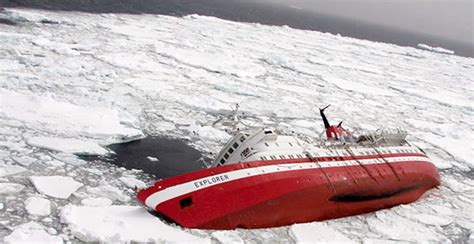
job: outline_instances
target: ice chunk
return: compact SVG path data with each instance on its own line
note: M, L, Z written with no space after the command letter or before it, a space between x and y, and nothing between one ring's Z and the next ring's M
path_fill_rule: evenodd
M0 88L0 108L5 117L19 121L27 122L28 127L39 128L48 131L68 133L83 134L99 137L106 139L112 136L131 137L144 135L141 131L121 124L120 115L118 111L105 107L81 106L65 102L55 100L53 96L31 94L27 95Z
M325 223L321 222L312 222L314 223L302 224L296 224L291 226L289 233L292 238L298 243L309 243L322 242L357 243L353 242L343 234L337 230L329 226Z
M86 242L177 242L200 243L210 243L210 239L204 239L190 234L180 229L169 226L164 223L141 207L129 206L90 207L84 206L70 206L63 207L61 214L61 221L69 225L72 234L79 239Z
M119 189L118 188L111 185L101 185L97 187L87 187L87 191L95 195L105 197L110 199L119 201L123 202L127 202L131 200L129 196L125 194Z
M24 189L24 185L19 184L15 183L0 183L0 194L7 194L16 193L21 191Z
M392 210L382 210L377 212L373 215L367 219L367 223L370 229L375 232L383 235L387 237L388 239L405 241L418 242L441 240L446 240L446 238L440 235L432 229L418 222L412 221L401 216L397 214Z
M157 162L160 160L158 158L150 156L148 156L147 159L152 162Z
M12 159L19 164L26 167L28 166L37 160L37 159L27 156L21 156L19 157L13 157Z
M25 207L29 214L42 216L46 216L50 214L51 210L51 206L50 201L41 197L33 196L34 197L29 197L25 202Z
M440 47L433 47L426 44L425 44L419 43L421 44L417 44L417 46L418 48L434 52L438 53L447 54L453 55L455 52L451 50Z
M12 233L4 238L3 240L6 244L23 243L51 243L51 244L55 243L62 244L63 242L62 238L49 234L45 231L45 227L35 222L29 222L24 224L17 226Z
M143 182L131 176L126 176L119 178L119 180L124 183L127 187L135 189L134 188L136 187L140 189L142 189L146 187L146 184Z
M103 206L108 206L112 205L112 200L111 200L107 198L101 197L97 197L99 198L87 198L82 200L81 203L82 204L88 206L96 207Z
M60 176L31 176L30 179L38 191L39 192L46 195L57 198L66 199L79 188L84 185L83 184L74 180L70 177Z
M244 244L245 242L239 236L235 231L216 231L211 234L211 235L221 243L224 244L232 243L235 244Z
M20 166L14 165L8 165L0 163L0 177L2 177L12 175L26 171L26 168Z
M50 150L74 154L79 155L105 155L109 151L102 147L96 142L76 139L70 138L64 138L42 137L34 137L28 139L27 142L29 145Z
M339 88L343 90L353 91L370 95L377 96L381 95L382 96L394 96L395 94L389 90L387 89L378 88L374 86L372 86L366 85L360 82L357 82L349 80L349 78L343 79L340 78L332 75L325 75L324 74L323 79L335 85Z
M189 132L200 137L201 140L208 141L225 141L229 139L230 135L223 131L217 129L210 126L201 126L195 123L192 123L188 128Z

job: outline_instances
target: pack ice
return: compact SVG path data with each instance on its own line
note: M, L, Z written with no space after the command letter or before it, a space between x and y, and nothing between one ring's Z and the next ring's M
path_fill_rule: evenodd
M249 23L240 23L196 15L177 17L154 15L97 14L16 9L6 9L0 13L0 17L15 21L17 25L0 25L0 242L12 243L37 241L51 243L87 241L104 242L285 242L330 241L375 243L396 242L434 242L457 243L473 242L474 217L473 142L474 59L438 52L355 39L325 33ZM216 153L229 136L224 129L214 124L238 102L244 122L248 125L278 127L317 138L321 129L315 108L328 104L340 109L333 111L332 119L347 118L344 122L348 128L369 129L384 127L403 127L411 133L409 140L424 149L440 169L443 184L415 203L369 214L315 223L299 224L287 227L258 230L237 230L226 232L188 230L152 216L135 201L133 187L153 184L155 178L142 172L118 167L106 162L85 162L76 155L100 155L109 153L104 145L137 139L145 135L160 135L186 139L204 154ZM150 163L160 164L150 157Z

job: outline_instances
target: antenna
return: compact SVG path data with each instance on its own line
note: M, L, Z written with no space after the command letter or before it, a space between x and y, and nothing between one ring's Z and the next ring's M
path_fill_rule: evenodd
M320 114L323 120L324 125L326 129L330 127L329 120L328 122L327 118L324 113L324 110L328 108L331 105L327 105L327 106L321 109L320 107L319 111L320 109Z

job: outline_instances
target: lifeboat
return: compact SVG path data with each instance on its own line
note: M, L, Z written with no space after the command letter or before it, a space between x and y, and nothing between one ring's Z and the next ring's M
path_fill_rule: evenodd
M326 108L320 110L325 128L318 140L313 141L307 137L266 128L249 131L236 131L231 139L226 143L209 168L196 171L158 181L154 185L139 191L137 195L138 200L146 207L184 227L204 229L267 228L306 222L324 220L366 213L416 201L428 190L440 185L440 178L437 169L422 150L406 141L407 132L401 129L381 130L354 135L340 125L334 126L330 125L324 113Z

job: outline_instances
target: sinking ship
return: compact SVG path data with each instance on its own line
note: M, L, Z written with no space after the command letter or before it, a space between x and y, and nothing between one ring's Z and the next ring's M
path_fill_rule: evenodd
M216 157L211 167L158 181L152 186L138 192L137 197L144 206L184 227L206 229L267 228L306 222L324 220L360 214L416 201L428 190L440 185L440 178L437 170L423 150L406 141L407 132L401 129L383 130L361 133L357 136L342 127L341 123L335 126L330 125L324 112L327 107L320 110L325 129L318 140L313 141L306 137L265 128L251 131L236 131Z

